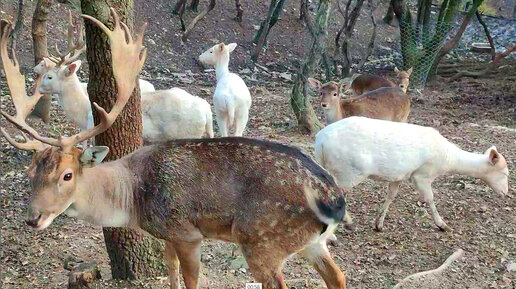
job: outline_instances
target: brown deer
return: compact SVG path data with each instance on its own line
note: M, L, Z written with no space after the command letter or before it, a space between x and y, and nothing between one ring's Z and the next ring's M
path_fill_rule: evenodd
M413 70L411 67L407 70L400 70L395 66L394 70L396 74L396 84L389 80L383 77L372 75L361 75L357 77L353 80L351 84L351 88L356 96L362 95L367 92L375 90L381 87L393 87L398 86L406 93L409 86L409 82L410 76Z
M197 289L200 266L200 244L203 239L210 238L234 242L240 246L254 277L267 289L276 288L287 289L280 269L288 256L298 253L305 257L321 275L329 289L345 289L345 276L335 264L326 246L326 242L340 222L352 223L347 213L344 192L338 188L333 178L311 158L298 149L275 143L244 138L181 140L143 147L116 161L101 163L110 149L106 147L91 147L82 151L76 145L105 131L111 126L128 101L135 84L135 80L146 58L146 51L142 44L144 26L139 36L133 40L127 27L119 21L117 14L111 10L114 21L114 30L110 30L95 18L83 15L106 33L111 43L112 65L117 87L116 102L109 113L94 103L94 107L100 118L100 124L73 136L54 138L42 136L26 123L25 119L41 95L38 90L30 97L26 94L24 76L20 73L15 54L13 63L7 53L7 40L11 27L2 20L1 56L6 77L16 111L15 117L1 110L4 117L25 133L31 136L26 143L18 143L2 127L1 132L10 144L19 149L35 151L32 162L27 171L32 189L31 214L27 224L39 230L46 229L61 212L104 226L125 226L143 229L166 243L165 257L170 271L170 288L179 288L178 272L180 265L186 289Z
M340 88L346 84L344 83L329 82L323 85L319 80L309 77L308 82L311 89L319 92L320 96L321 106L323 108L327 123L330 124L344 118L352 116L362 116L379 119L401 122L406 122L410 111L410 101L407 95L398 87L383 87L363 94L354 98L341 98L340 94L342 89Z

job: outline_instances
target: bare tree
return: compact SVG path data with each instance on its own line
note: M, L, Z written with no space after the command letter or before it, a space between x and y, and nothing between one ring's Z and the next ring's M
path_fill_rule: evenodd
M337 34L335 38L335 45L336 49L334 57L336 63L340 63L342 65L341 74L342 77L346 77L350 74L352 62L350 51L350 41L362 7L365 1L366 0L356 0L355 6L351 9L351 5L354 0L348 0L344 9L343 10L340 4L339 0L337 2L338 6L338 10L342 16L343 20L342 25Z
M297 118L299 127L304 130L313 134L323 128L323 124L318 120L312 107L308 99L307 83L307 79L313 75L315 71L315 66L319 61L324 53L327 34L328 23L332 2L332 0L321 0L317 12L314 25L311 23L307 12L304 17L307 28L312 37L312 43L303 64L300 68L296 76L290 99L291 106Z
M48 15L50 11L50 8L53 2L52 0L38 0L33 16L32 25L32 35L33 41L34 59L36 64L40 62L43 58L48 56L47 37L47 25Z
M267 41L267 38L271 28L275 25L279 18L282 13L284 5L287 0L271 0L266 18L266 19L261 22L259 30L256 33L253 38L253 43L257 44L251 55L251 59L254 63L257 61L260 54L263 49L263 47Z
M164 275L166 268L162 260L164 247L162 243L151 237L127 228L104 228L104 237L109 257L111 261L111 267L113 278L120 279L133 279L143 277ZM103 107L111 107L116 101L116 86L111 67L111 56L108 39L102 31L90 22L85 22L86 31L87 57L89 65L89 77L88 94L91 100ZM110 152L107 159L117 159L137 149L143 144L142 136L142 124L139 87L138 83L123 111L118 117L112 127L105 132L95 137L95 144L109 146ZM132 28L132 20L133 0L81 0L81 7L84 14L90 15L109 26L109 6L114 7L123 22ZM95 123L99 124L99 118L95 114Z

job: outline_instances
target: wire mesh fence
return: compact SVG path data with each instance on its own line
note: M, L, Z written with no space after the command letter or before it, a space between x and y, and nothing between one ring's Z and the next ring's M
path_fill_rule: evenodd
M448 36L453 29L453 24L449 23L414 24L412 21L400 21L400 31L401 37L399 45L402 55L402 63L396 63L398 67L403 67L406 69L412 67L413 71L410 77L410 87L420 89L424 87L431 70L436 57L440 50L444 45Z

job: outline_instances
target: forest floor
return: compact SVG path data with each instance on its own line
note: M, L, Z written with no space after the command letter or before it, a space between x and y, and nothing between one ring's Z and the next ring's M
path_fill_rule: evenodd
M384 199L385 183L368 181L354 188L346 198L356 226L355 232L350 233L338 228L336 243L329 248L339 267L346 272L348 288L389 288L411 273L437 268L458 248L465 250L465 256L441 277L419 285L413 288L516 288L516 176L513 172L516 162L516 60L508 60L488 77L453 82L438 75L421 93L411 91L412 110L408 122L434 127L452 142L469 151L482 152L494 144L506 158L510 169L509 196L502 197L496 194L479 180L457 175L442 176L433 184L438 210L453 232L440 232L434 226L427 207L419 203L413 188L404 183L386 218L384 233L373 231L376 214ZM304 30L296 19L296 3L290 3L285 15L271 35L271 45L260 61L262 68L254 68L248 63L249 39L267 8L267 2L244 3L244 25L240 26L229 19L234 15L233 1L222 1L200 26L187 46L179 44L178 20L170 16L170 7L154 7L151 1L138 1L136 9L144 15L151 15L149 37L155 44L150 43L149 60L142 75L160 88L179 86L210 101L215 81L213 72L204 72L193 59L208 47L221 40L240 41L230 68L242 75L250 87L253 100L246 136L272 140L299 147L312 154L314 137L298 132L288 99L292 83L288 76L306 48ZM110 269L101 228L76 219L59 216L47 230L39 232L25 225L26 208L30 198L30 189L24 168L30 164L31 154L13 149L2 137L0 141L1 221L2 254L1 261L1 288L66 288L69 273L62 266L67 255L100 264L103 280L96 288L167 288L167 277L130 282L110 280ZM242 288L253 279L235 245L216 241L205 241L202 250L201 288ZM318 274L301 258L295 256L286 262L283 270L289 288L325 288ZM54 134L74 131L74 126L67 121L57 105L52 111L52 121L48 126L36 120L31 122L36 129ZM20 60L26 72L32 60L27 32L19 40ZM396 27L380 26L382 36L379 45L387 45L395 40L386 35L395 34ZM466 60L460 63L461 68L481 69L482 63ZM2 97L1 109L11 109L9 97ZM3 79L0 85L2 96L10 95ZM386 69L373 71L394 78ZM62 35L52 30L51 41ZM322 115L315 97L313 101L318 113ZM53 21L49 27L60 25Z

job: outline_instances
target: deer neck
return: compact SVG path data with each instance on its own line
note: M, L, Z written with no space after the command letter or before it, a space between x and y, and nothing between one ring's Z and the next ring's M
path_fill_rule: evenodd
M342 113L341 101L338 98L329 108L325 110L325 113L328 124L335 122L343 118Z
M447 167L447 171L457 173L474 177L481 178L488 173L489 169L492 167L489 162L487 155L468 152L463 150L452 144L451 143L448 150Z
M127 157L116 161L104 163L92 168L84 168L81 175L78 177L76 191L73 204L69 208L66 213L70 216L74 216L92 223L110 227L122 227L135 225L136 219L133 201L133 193L135 185L133 174L127 165Z
M61 90L58 94L60 104L67 115L70 118L79 125L81 129L89 128L92 124L91 106L88 95L85 93L77 76L73 74L73 76L64 81L63 81Z
M230 73L229 70L229 57L223 56L217 60L215 67L216 73L216 77L217 81L218 81L226 76Z

